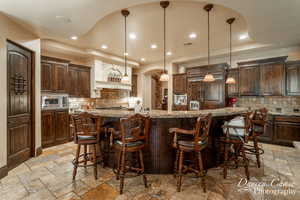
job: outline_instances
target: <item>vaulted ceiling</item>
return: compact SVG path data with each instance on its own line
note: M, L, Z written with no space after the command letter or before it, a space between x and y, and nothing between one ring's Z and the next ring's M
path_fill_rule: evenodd
M162 60L163 30L163 10L159 5L159 0L45 0L41 1L31 0L0 0L0 10L18 23L35 33L42 39L49 39L87 49L95 49L115 55L122 56L124 52L123 48L124 44L124 20L119 10L127 8L131 13L128 19L128 33L135 33L136 40L128 39L128 48L129 58L141 62L140 58L146 58L145 64ZM257 44L290 45L300 43L300 0L283 1L265 0L253 0L249 1L233 0L214 0L210 1L194 0L174 0L167 10L167 51L171 51L172 55L167 58L176 59L183 57L194 57L207 54L207 14L202 8L207 3L214 3L215 7L211 13L211 46L214 51L228 49L229 41L229 28L225 21L228 17L237 17L236 21L233 25L233 47L253 47ZM248 33L250 38L243 40L239 40L239 36ZM193 39L188 38L190 33L196 33L197 37ZM157 44L157 49L151 49L150 44ZM78 40L71 40L70 36L78 36ZM106 45L108 49L102 49L101 45ZM193 43L187 47L183 43Z

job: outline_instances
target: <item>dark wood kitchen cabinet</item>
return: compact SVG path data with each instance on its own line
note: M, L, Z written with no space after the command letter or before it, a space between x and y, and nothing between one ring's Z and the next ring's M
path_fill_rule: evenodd
M260 72L259 65L253 66L249 66L245 67L242 65L240 65L240 71L239 75L240 85L240 95L245 96L254 96L259 95L259 90Z
M292 62L287 62L286 65L286 94L289 96L300 96L300 61L294 61Z
M274 131L274 116L272 115L268 115L267 118L266 128L264 134L259 137L259 141L268 143L272 143L273 139Z
M222 79L218 80L218 79L213 82L209 82L207 83L203 82L202 84L203 86L202 87L203 91L202 92L202 96L204 97L201 103L201 108L204 109L213 109L225 107L224 92L224 80Z
M187 92L186 89L187 83L186 85L187 79L186 74L174 74L173 77L173 93L178 94L185 94Z
M41 129L42 133L42 146L43 148L52 146L64 143L69 141L70 140L69 129L69 117L68 110L46 110L42 111L42 125Z
M137 81L138 75L134 74L132 76L132 85L131 96L133 97L137 97L137 91L138 79Z
M75 97L88 98L90 97L90 67L79 65L70 64L69 67L68 75L69 87L68 92L71 97Z
M43 56L40 58L42 59L41 66L41 90L45 92L63 93L67 93L68 85L67 78L69 61L61 59Z
M273 63L261 64L260 69L260 95L267 96L280 96L284 95L284 84L285 86L284 79L284 62L275 62L277 63Z
M298 116L275 116L274 136L274 142L277 144L283 145L292 146L293 141L300 141L300 117Z
M191 101L199 101L199 103L201 99L200 99L201 83L200 81L188 81L187 84L187 90L188 102Z
M235 78L233 79L237 82L234 84L226 84L227 88L227 93L228 97L235 97L239 96L239 68L235 68L233 69L229 69L227 74L227 78Z

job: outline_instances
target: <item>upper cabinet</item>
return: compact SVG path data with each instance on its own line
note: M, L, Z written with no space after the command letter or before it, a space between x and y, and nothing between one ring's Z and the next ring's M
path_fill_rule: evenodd
M300 61L294 61L292 62L287 62L286 65L286 94L290 96L300 96Z
M261 87L260 90L260 94L265 96L268 95L276 96L280 96L284 95L284 62L277 62L275 63L263 64L261 65L260 82Z
M41 90L47 92L63 93L67 93L68 86L66 77L67 77L69 61L61 59L54 58L42 56L41 69Z
M79 65L70 64L69 66L68 77L69 87L68 92L71 97L75 97L90 98L90 67Z
M132 85L131 96L133 97L137 97L137 83L138 85L137 80L138 76L135 74L133 74L132 77Z
M233 68L235 69L229 69L227 74L227 78L235 78L233 79L237 82L234 84L226 84L227 88L227 92L229 97L234 97L239 96L239 69L237 68Z
M250 66L246 67L240 67L240 72L239 76L240 84L240 95L245 96L252 96L259 95L259 80L260 71L259 66Z
M173 93L178 94L183 94L187 92L186 89L186 85L187 79L186 74L174 74L173 77Z
M278 57L276 58L265 59L238 63L239 67L240 95L243 96L256 96L260 95L265 96L281 96L285 94L284 90L285 86L285 61L287 57Z

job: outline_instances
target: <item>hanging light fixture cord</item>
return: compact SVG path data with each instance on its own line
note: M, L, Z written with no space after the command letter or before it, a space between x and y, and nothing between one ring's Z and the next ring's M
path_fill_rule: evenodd
M166 73L166 7L164 7L164 72L162 73Z
M208 65L210 65L210 10L208 10Z
M125 38L125 51L124 55L125 63L125 76L127 76L127 16L125 16L125 34L124 34L125 36L124 40Z

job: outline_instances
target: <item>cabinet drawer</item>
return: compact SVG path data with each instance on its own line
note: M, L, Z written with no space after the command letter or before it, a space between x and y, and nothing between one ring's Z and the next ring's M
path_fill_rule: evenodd
M276 122L286 122L295 123L299 123L300 126L300 117L294 116L276 116L275 119Z

